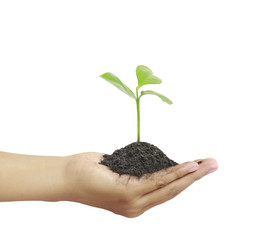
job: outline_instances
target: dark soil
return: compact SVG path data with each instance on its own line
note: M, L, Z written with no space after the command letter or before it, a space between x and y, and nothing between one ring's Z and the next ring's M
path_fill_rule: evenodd
M123 174L127 174L135 176L140 177L145 174L149 173L153 173L162 169L177 165L177 163L167 157L160 149L153 145L149 143L145 142L135 142L128 145L123 148L114 151L112 155L105 154L100 164L107 166L113 171L121 175Z

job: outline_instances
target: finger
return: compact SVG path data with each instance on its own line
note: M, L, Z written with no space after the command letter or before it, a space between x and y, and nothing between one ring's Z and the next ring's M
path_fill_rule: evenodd
M143 208L143 212L155 206L165 202L175 197L176 196L193 183L197 180L216 170L218 167L215 159L210 158L208 159L203 159L194 161L196 162L200 162L199 169L196 171L192 173L186 175L157 190L143 196L139 201L141 201L141 206L145 206Z
M169 168L164 170L161 170L157 172L147 176L143 176L139 181L138 180L134 189L139 195L144 195L148 193L163 187L179 178L183 177L187 174L197 170L199 166L196 162L186 162Z

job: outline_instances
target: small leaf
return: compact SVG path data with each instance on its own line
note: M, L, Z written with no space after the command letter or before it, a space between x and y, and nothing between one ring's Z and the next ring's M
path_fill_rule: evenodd
M120 90L128 95L134 99L136 99L135 95L132 90L121 81L118 77L113 74L109 72L107 72L103 74L101 76L99 76L107 81L112 84Z
M158 77L154 76L152 70L147 67L143 65L138 65L136 69L136 73L138 81L138 88L139 88L144 85L151 84L160 84L162 81Z
M141 95L140 97L144 95L150 94L151 95L155 95L159 97L160 97L161 100L169 104L170 104L174 103L169 99L163 95L159 93L149 90L145 90L147 91L141 91Z

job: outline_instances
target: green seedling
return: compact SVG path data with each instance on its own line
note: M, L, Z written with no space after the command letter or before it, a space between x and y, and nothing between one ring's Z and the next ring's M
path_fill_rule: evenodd
M161 100L169 104L172 104L172 101L163 95L159 93L150 90L142 91L141 90L140 96L138 92L141 87L148 84L158 84L162 83L161 79L160 79L152 74L154 73L147 67L142 65L138 65L136 69L136 73L138 81L138 85L136 88L136 94L127 86L116 76L108 71L100 76L101 77L107 81L112 84L120 90L125 93L136 101L137 113L137 140L139 143L140 139L140 100L142 96L147 95L154 95L158 96Z

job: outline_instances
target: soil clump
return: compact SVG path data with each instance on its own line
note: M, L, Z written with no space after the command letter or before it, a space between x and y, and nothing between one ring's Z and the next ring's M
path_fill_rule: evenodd
M114 151L112 155L105 154L100 164L107 166L113 171L121 175L123 174L127 174L135 176L140 177L145 174L151 173L179 164L174 161L168 158L160 149L153 145L149 143L145 142L134 142L120 149Z

